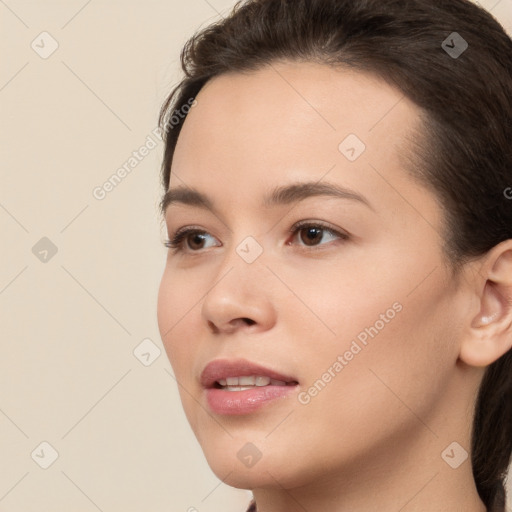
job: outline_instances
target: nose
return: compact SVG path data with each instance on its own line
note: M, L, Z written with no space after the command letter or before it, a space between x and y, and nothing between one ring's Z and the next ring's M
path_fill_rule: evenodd
M239 256L233 248L228 256L224 261L206 295L202 305L202 318L214 334L225 333L232 333L241 329L245 329L253 332L264 331L273 327L276 320L276 310L270 282L272 275L263 263L263 256L249 264Z
M258 323L250 318L245 317L243 318L235 318L226 322L222 323L219 321L216 323L210 320L207 321L209 327L212 333L216 334L223 333L232 333L238 330L242 329L246 326L251 326Z

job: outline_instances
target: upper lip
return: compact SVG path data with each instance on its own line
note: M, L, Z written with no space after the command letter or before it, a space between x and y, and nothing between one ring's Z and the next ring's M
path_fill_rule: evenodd
M273 379L288 382L298 383L296 379L292 377L273 370L256 363L243 359L230 360L226 359L216 359L207 364L201 373L200 380L202 386L206 388L213 388L216 381L230 377L247 376L267 376Z

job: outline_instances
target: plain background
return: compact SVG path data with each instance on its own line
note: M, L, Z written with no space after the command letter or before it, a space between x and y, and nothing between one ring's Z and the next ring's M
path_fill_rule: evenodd
M0 365L0 512L95 512L175 512L243 512L249 500L249 492L227 487L211 472L185 418L169 362L161 344L156 319L157 290L165 261L164 236L157 207L161 192L158 175L163 145L154 135L159 107L180 76L179 55L183 43L198 29L227 14L234 0L88 0L0 0L0 92L2 156L0 195L0 232L2 237L0 287L1 358ZM92 194L144 144L151 150L137 165L129 164L130 173L100 201ZM481 1L512 34L512 0ZM40 467L52 462L52 447L59 455L47 469Z

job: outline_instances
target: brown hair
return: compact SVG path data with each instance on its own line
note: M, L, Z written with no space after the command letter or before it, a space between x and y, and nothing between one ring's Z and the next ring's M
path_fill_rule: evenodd
M484 254L501 241L512 238L512 202L506 193L512 183L512 41L501 26L487 11L465 0L240 0L228 17L206 27L191 37L182 50L181 61L185 77L171 92L162 106L159 121L164 137L165 149L162 167L162 185L167 191L176 143L185 118L184 109L194 99L206 82L223 73L255 70L278 60L312 61L374 73L401 91L421 109L422 132L412 139L409 172L438 195L445 213L444 251L455 273L465 262ZM505 512L505 480L512 451L512 350L487 368L478 394L472 432L471 460L477 491L491 512ZM449 54L459 36L469 45L461 55Z

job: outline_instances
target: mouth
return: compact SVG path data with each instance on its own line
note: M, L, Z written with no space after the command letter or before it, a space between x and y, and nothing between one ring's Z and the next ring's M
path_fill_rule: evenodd
M203 370L200 377L201 385L206 388L224 389L230 391L239 391L256 387L275 386L290 386L298 384L298 379L244 359L231 360L223 359L218 359L209 363Z
M296 381L287 381L289 382L271 378L266 375L256 375L252 376L241 376L229 377L215 381L212 387L216 389L222 389L228 391L241 391L260 387L275 386L294 386L299 383Z
M299 383L297 379L277 371L243 359L231 360L224 359L211 361L204 369L201 375L200 380L205 392L207 404L212 412L223 415L246 414L256 411L264 405L279 399L289 398L290 394L298 389Z

